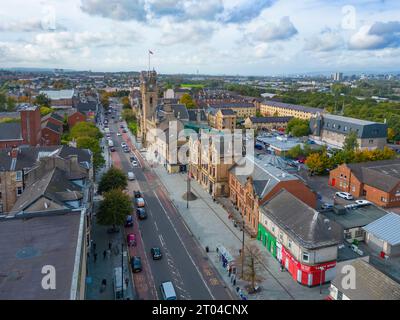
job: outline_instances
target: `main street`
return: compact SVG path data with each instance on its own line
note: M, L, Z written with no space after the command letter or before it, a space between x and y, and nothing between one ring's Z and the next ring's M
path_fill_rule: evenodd
M135 255L141 256L144 269L141 273L134 274L133 278L138 292L139 299L161 299L159 287L163 281L172 281L177 292L179 299L193 299L210 300L235 299L226 287L216 271L208 261L204 248L201 248L186 226L168 197L167 193L158 178L129 140L128 134L116 135L119 130L119 123L115 123L109 115L109 126L116 150L112 155L114 165L121 168L124 172L133 171L136 177L136 182L130 183L129 192L133 196L134 186L138 186L144 196L148 218L142 221L135 220L138 246L133 249ZM139 167L133 167L129 160L130 153L124 153L120 146L124 140L133 152L140 163ZM157 261L152 260L150 253L150 247L160 247L164 257ZM115 115L116 120L120 117Z

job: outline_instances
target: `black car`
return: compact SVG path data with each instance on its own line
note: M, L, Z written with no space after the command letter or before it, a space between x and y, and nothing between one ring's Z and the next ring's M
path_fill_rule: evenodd
M142 198L142 195L140 191L134 191L134 197L137 198Z
M122 131L123 133L127 133L127 130L126 129L122 129Z
M141 259L139 256L133 256L131 259L131 264L132 270L134 273L143 271L142 270L142 266Z
M134 156L130 156L130 162L135 161L136 161L136 158Z
M110 151L113 152L115 152L116 151L114 147L110 147Z
M147 214L144 208L138 208L136 211L137 215L139 220L143 220L147 219Z
M129 153L130 151L129 147L125 147L124 149L123 147L123 151L126 153Z
M158 260L162 258L162 256L160 248L156 247L152 247L154 248L151 248L151 253L153 260Z

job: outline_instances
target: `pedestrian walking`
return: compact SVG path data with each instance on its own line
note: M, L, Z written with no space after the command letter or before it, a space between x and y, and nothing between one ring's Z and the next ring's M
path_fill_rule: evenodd
M129 279L127 278L125 278L126 289L127 288L128 288L129 283Z
M97 257L97 253L94 253L93 258L94 256L94 263L96 263Z
M103 252L103 260L105 260L107 255L107 251L105 249Z
M113 249L112 248L112 242L110 240L109 245L109 250Z
M93 242L93 250L96 251L96 244L97 243Z

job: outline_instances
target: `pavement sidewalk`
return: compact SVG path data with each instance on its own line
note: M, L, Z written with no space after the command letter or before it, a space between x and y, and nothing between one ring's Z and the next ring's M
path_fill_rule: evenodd
M228 214L221 204L213 201L211 196L194 181L191 184L192 192L197 196L197 200L189 202L189 209L187 209L187 202L181 197L186 191L186 174L168 174L162 166L158 166L153 169L168 191L170 198L172 202L178 210L191 231L204 248L207 246L211 249L209 253L210 259L228 285L233 289L227 270L223 268L215 248L219 245L224 246L230 253L233 257L238 256L242 245L242 233L238 227L234 227L232 220L228 219ZM259 241L252 239L245 233L245 244L255 243L265 255L262 259L264 281L260 284L261 290L259 293L246 296L250 299L261 300L273 299L271 300L284 299L304 299L317 300L322 299L329 294L329 285L323 285L322 296L319 292L319 287L311 288L305 287L295 282L287 272L281 272L279 262L271 255L266 250ZM236 286L244 288L245 283L237 279Z

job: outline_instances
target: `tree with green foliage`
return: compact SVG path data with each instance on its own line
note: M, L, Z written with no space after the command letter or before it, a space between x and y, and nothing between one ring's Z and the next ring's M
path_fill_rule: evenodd
M356 132L355 131L351 131L346 137L344 141L343 148L344 151L354 151L358 149L359 148L358 137Z
M80 122L75 125L71 130L70 135L71 138L75 138L76 139L80 137L91 137L96 139L100 139L104 136L96 126L95 124L88 122Z
M311 175L316 174L320 175L321 174L325 173L331 166L331 162L327 154L326 150L322 151L324 152L318 153L313 153L308 156L305 162L308 168Z
M102 154L102 151L98 140L94 138L86 136L81 136L81 137L76 138L77 148L88 149L92 152L93 156L93 165L95 170L96 170L101 167L105 164L105 160Z
M289 158L296 159L301 158L299 157L305 156L305 152L304 151L301 147L301 145L297 145L288 150L286 154Z
M51 100L46 94L42 93L38 95L37 95L34 101L34 105L35 104L41 107L46 107L50 108L51 106Z
M296 118L294 118L289 121L286 129L286 133L289 133L296 137L300 137L308 135L310 131L309 126L309 121Z
M126 188L128 184L126 175L123 171L117 168L113 167L111 167L102 177L99 184L98 188L98 192L101 194L105 192L107 192L114 189L121 189L121 190Z
M191 109L196 108L196 104L193 100L190 94L186 93L185 94L184 93L180 99L180 103L185 105L187 107L185 108Z
M53 109L49 107L43 106L41 106L40 109L40 113L42 117L53 112Z
M16 100L12 97L8 96L4 93L1 93L0 91L0 112L9 112L14 111L16 104Z
M101 201L97 215L97 222L101 225L109 226L113 226L114 230L118 226L123 226L125 223L127 215L130 215L132 212L132 202L129 196L119 189L114 189L104 193L104 199L105 200Z

